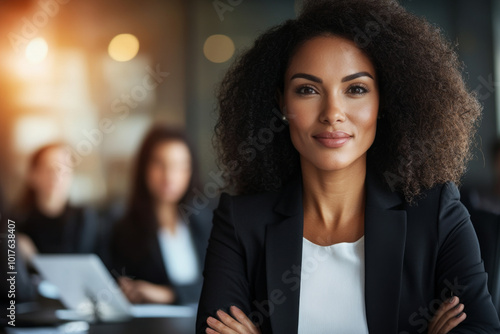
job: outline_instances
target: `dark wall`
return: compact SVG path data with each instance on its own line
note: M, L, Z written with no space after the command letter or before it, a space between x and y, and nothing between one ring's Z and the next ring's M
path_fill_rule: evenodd
M188 11L189 15L190 42L188 76L188 87L186 91L187 99L187 118L186 123L189 134L195 138L198 147L200 158L202 162L201 175L202 180L209 181L209 173L219 170L215 164L212 143L213 130L216 118L215 107L215 92L217 85L221 80L228 67L235 60L234 55L229 61L219 64L213 63L205 58L202 50L206 38L214 34L223 34L229 36L234 42L236 50L235 55L245 49L251 46L256 37L270 27L278 24L287 19L295 17L294 0L273 1L257 0L221 1L225 3L240 3L236 6L231 6L232 10L226 10L221 17L214 8L213 1L191 1L191 7Z

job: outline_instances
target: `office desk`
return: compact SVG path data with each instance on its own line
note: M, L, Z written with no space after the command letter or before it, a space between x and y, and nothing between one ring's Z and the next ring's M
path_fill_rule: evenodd
M195 315L191 317L166 317L144 318L133 318L130 320L121 322L99 323L90 324L88 334L184 334L191 334L195 333ZM16 327L8 327L10 333L15 333L22 328L28 329L30 333L37 334L37 330L51 328L57 333L57 326L65 323L58 319L55 314L55 309L60 307L51 308L46 305L43 308L33 307L32 312L26 312L17 316ZM2 318L0 322L0 333L4 332L2 327L8 324Z
M109 323L91 324L87 334L191 334L195 333L195 317L191 318L135 318L129 321L117 323ZM34 327L32 326L19 328L18 326L6 328L8 333L28 333L32 334L43 333L59 334L62 332L56 328L58 327L50 326ZM0 329L0 333L4 333L1 327Z
M195 317L191 318L136 318L126 322L118 323L111 323L95 324L90 326L89 334L155 334L159 333L164 334L195 334Z

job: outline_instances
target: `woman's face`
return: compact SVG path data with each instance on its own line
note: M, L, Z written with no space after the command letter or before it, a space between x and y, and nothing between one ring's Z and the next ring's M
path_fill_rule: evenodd
M175 140L158 143L153 150L152 155L147 168L146 176L146 180L148 188L156 202L165 204L172 203L178 203L186 192L189 185L192 173L191 166L191 157L189 149L186 144L181 141Z
M72 169L66 166L70 165L68 159L69 156L63 147L54 147L48 149L42 153L36 164L31 170L29 177L30 185L39 200L51 200L55 198L67 199L69 196L69 192L73 177Z
M311 164L317 169L327 171L339 170L361 163L366 164L366 153L375 138L379 101L379 95L374 66L367 56L352 42L343 38L331 36L321 36L309 40L300 46L292 58L285 74L284 92L280 102L282 110L289 120L291 139L301 158L302 165Z

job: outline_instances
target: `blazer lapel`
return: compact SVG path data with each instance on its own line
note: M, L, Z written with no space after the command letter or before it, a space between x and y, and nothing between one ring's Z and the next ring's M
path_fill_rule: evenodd
M406 235L406 212L401 208L404 200L396 193L390 191L372 171L368 170L366 181L367 193L365 213L365 304L368 328L370 333L397 333L402 270ZM302 258L303 218L302 189L302 180L300 176L283 189L282 196L275 207L275 211L284 216L283 220L267 226L266 233L266 258L267 294L269 305L269 314L273 333L297 333L300 295L300 269Z
M302 194L302 181L299 176L285 188L281 199L274 210L284 216L283 220L267 226L266 233L266 257L267 297L269 304L269 315L273 333L297 333L298 323L299 296L300 284L300 270L302 255L303 217Z
M365 304L368 328L370 333L396 333L398 328L401 281L406 235L406 212L401 208L403 201L398 194L389 190L380 180L380 179L371 172L367 174L367 190L365 214Z
M149 251L150 261L154 264L154 268L156 268L155 273L157 275L161 274L161 278L166 284L170 284L170 281L165 263L162 252L159 239L157 234L155 234L155 238L150 241L149 246Z

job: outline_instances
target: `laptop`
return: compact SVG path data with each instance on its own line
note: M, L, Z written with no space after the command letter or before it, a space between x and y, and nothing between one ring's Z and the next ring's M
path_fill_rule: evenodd
M131 305L98 256L94 254L38 254L33 259L33 264L43 277L58 288L61 302L77 316L90 321L102 321L109 322L129 320L132 316Z
M196 305L186 306L150 304L132 305L123 293L98 256L94 254L37 254L32 260L35 267L45 280L57 287L60 300L68 310L60 310L55 313L60 319L69 320L77 320L111 322L125 321L131 318L182 317L194 317L196 312Z

